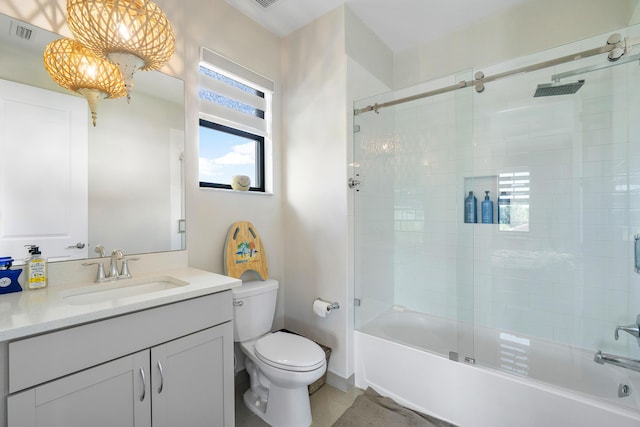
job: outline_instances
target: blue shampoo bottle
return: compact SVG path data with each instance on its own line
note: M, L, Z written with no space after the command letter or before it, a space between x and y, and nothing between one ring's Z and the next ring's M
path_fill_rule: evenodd
M465 199L464 212L464 223L477 223L477 200L473 193L473 191L469 191L469 196Z
M493 203L490 199L489 195L489 191L485 191L485 196L484 200L481 204L481 210L482 214L481 219L484 224L493 224Z

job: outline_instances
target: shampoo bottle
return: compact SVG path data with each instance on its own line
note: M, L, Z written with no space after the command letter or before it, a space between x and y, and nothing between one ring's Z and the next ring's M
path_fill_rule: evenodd
M485 191L485 196L484 200L481 204L481 210L482 214L481 219L482 223L487 224L493 224L493 203L490 199L489 195L489 191Z
M26 289L34 289L45 288L47 285L47 269L46 260L42 255L38 247L34 245L29 245L28 250L31 255L27 262L27 266Z
M477 200L473 193L473 191L469 191L469 196L465 199L464 212L464 223L477 223Z

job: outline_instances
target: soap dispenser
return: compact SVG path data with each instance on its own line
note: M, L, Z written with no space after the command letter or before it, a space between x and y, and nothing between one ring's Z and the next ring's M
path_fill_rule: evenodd
M485 191L485 196L484 200L481 204L481 220L483 224L493 224L493 203L490 199L489 195L489 191Z
M45 288L47 285L47 267L46 260L42 255L38 246L32 245L26 245L31 256L27 261L27 266L26 289L36 289Z

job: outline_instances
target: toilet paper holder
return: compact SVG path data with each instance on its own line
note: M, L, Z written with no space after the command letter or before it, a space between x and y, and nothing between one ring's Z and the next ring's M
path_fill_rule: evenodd
M315 301L321 301L326 303L329 304L327 308L327 312L328 311L336 310L340 308L340 304L337 301L333 302L328 301L319 297L314 300Z

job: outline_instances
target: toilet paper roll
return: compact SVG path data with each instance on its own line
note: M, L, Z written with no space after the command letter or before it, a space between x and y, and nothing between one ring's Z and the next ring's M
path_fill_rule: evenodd
M315 299L313 304L313 308L314 314L318 316L319 317L323 318L327 317L330 312L330 303L317 299Z

